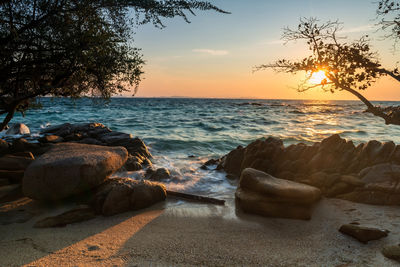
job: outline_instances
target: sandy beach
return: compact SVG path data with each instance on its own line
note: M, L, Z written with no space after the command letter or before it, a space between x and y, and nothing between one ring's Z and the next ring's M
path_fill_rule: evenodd
M61 228L36 229L31 226L42 217L61 212L54 209L26 222L0 226L0 266L7 266L181 266L200 265L215 266L252 265L275 266L396 266L396 262L386 259L380 252L383 245L398 244L400 235L400 215L398 207L387 207L366 205L348 202L343 200L323 199L316 208L312 219L308 221L266 218L244 214L235 210L233 198L224 206L219 206L171 201L137 212L130 212L110 217L98 217L89 221L74 224ZM343 224L356 221L364 225L384 228L390 230L389 237L363 245L352 238L341 234L336 230ZM3 205L2 210L11 208Z

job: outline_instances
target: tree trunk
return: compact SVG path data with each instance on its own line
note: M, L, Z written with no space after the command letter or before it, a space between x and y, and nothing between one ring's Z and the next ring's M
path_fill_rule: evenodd
M400 122L395 121L381 110L373 105L371 102L358 92L355 90L345 86L341 86L342 89L347 91L358 97L367 107L367 112L369 112L376 116L380 117L384 119L386 124L393 124L400 125Z
M0 125L0 131L6 130L5 129L6 127L13 117L15 113L16 107L17 106L15 106L11 108L8 112L2 123Z

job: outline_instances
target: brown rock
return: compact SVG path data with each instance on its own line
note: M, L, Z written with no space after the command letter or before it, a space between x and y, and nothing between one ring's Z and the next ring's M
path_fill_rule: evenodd
M0 177L6 179L12 183L21 183L24 175L24 170L18 170L14 171L6 170L0 170Z
M29 135L30 133L30 129L25 124L21 123L15 123L6 131L6 135Z
M56 135L46 135L46 136L39 138L39 141L43 143L59 143L64 141L65 140L61 137Z
M320 198L321 192L318 188L294 182L276 178L266 173L249 168L243 170L239 183L239 185L235 193L237 205L246 212L259 214L265 216L299 219L311 219L313 204Z
M368 241L377 240L387 236L389 232L389 231L380 229L351 224L345 224L340 227L339 231L344 234L351 236L359 241L363 243L368 243Z
M20 170L25 170L34 160L31 158L15 156L9 155L7 155L0 158L0 170L13 170L11 171Z
M148 179L153 181L157 181L166 180L171 178L171 175L169 170L165 168L158 168L158 169L151 173L150 177Z
M17 184L13 184L15 185L7 185L0 187L0 203L2 203L12 201L17 199L23 197L21 189L21 186Z
M39 228L58 227L66 226L68 224L85 221L92 219L96 217L96 215L93 209L89 207L85 207L81 208L76 208L58 215L50 217L48 217L36 222L34 225L35 228Z
M127 152L125 148L121 147L109 147L71 143L64 143L55 145L47 152L34 161L25 172L22 185L24 194L31 198L39 200L51 200L60 199L83 192L104 182L109 176L122 167L127 158Z
M400 262L400 244L396 245L386 246L382 249L382 254L386 257L390 259L396 260L396 261Z
M166 190L164 185L157 183L146 181L145 180L139 181L133 180L129 178L112 178L98 188L94 197L92 204L96 211L106 216L108 216L132 210L136 210L148 207L158 202L166 200Z

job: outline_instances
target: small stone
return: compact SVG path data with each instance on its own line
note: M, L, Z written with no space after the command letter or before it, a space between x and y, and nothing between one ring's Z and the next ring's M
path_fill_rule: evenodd
M149 180L157 181L169 179L171 178L171 175L168 169L164 168L160 168L150 175Z
M39 138L39 142L46 143L59 143L64 141L65 140L61 137L56 135L49 135Z
M19 135L30 134L30 130L25 124L21 123L15 123L6 131L6 135Z
M367 227L362 226L353 224L345 224L340 227L339 231L344 234L351 236L359 241L363 243L368 243L368 241L377 240L387 236L389 232L388 230L382 230L377 228Z
M382 250L382 254L386 257L390 259L396 260L396 261L400 262L400 244L396 245L388 246L385 246Z
M100 247L96 245L92 245L94 246L88 246L88 249L86 250L91 251L100 250Z

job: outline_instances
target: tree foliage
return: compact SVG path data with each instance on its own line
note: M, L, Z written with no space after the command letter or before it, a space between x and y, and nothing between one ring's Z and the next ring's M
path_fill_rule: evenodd
M285 42L298 41L298 40L305 41L310 51L310 55L302 59L295 61L285 59L279 60L273 63L257 66L256 70L266 69L271 68L279 72L296 73L302 72L305 73L305 79L299 84L298 91L305 91L317 87L329 92L342 91L347 91L359 98L367 107L367 111L384 119L387 124L400 124L398 114L390 113L386 110L375 106L363 96L360 92L368 88L382 76L389 75L399 80L398 73L386 69L382 67L376 52L373 51L366 36L358 40L346 43L344 37L339 37L337 33L341 28L341 24L337 21L330 21L323 23L314 18L303 18L296 29L286 28L284 30L282 38ZM310 80L315 72L324 71L326 78L319 83L313 85Z
M378 3L377 14L380 19L379 25L380 25L382 30L386 31L385 37L388 38L394 39L396 44L400 39L400 0L380 0Z
M188 23L188 15L195 15L194 10L211 10L222 13L227 13L206 1L184 0L32 0L0 0L0 114L7 114L3 122L0 126L0 130L6 126L16 110L23 111L29 107L29 101L38 96L57 96L78 97L84 95L99 96L107 99L114 94L129 90L133 88L135 92L140 81L144 62L140 50L133 45L132 32L133 26L152 22L156 27L163 28L162 18L182 17Z

